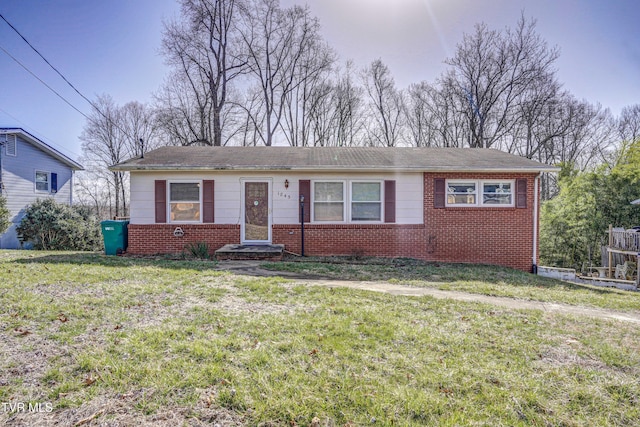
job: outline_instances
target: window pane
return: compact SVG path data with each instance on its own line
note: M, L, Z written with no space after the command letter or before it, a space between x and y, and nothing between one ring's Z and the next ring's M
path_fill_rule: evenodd
M315 182L314 185L314 200L317 202L340 202L344 200L343 191L343 183L339 182Z
M469 183L459 182L457 183L448 183L447 204L476 204L476 184L471 182Z
M170 183L170 201L199 201L200 194L199 191L199 183Z
M512 204L511 183L488 183L483 185L483 204Z
M171 221L199 221L200 217L200 203L171 203L170 207L171 211Z
M39 191L48 191L49 187L48 183L49 175L47 172L36 172L36 189Z
M352 183L352 199L354 202L367 201L381 201L380 192L380 183Z
M358 203L354 202L352 205L352 220L357 221L381 221L381 203Z
M314 205L314 221L343 221L343 203L318 203L317 201Z

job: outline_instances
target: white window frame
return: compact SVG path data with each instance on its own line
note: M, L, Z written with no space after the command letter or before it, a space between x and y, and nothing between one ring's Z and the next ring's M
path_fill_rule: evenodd
M462 208L473 207L482 207L505 208L515 207L515 180L507 179L502 180L498 179L479 180L475 179L447 179L445 182L446 193L445 194L445 207L452 207ZM511 192L511 202L508 204L502 204L484 203L484 187L487 183L489 185L502 184L506 184L510 184ZM448 190L450 185L457 185L467 184L475 184L475 191L469 195L475 195L475 203L471 204L457 203L449 203L449 192Z
M515 180L484 180L480 182L479 197L479 201L482 206L489 207L515 207ZM492 203L485 203L484 198L485 193L484 188L485 185L495 185L498 184L509 184L511 189L510 194L510 204Z
M349 183L349 221L353 223L382 223L384 220L384 181L380 180L350 180ZM372 201L368 202L356 201L353 200L353 186L354 182L355 184L362 183L375 183L379 184L380 189L379 196L379 200L376 202ZM353 203L370 203L372 204L377 203L380 207L380 219L372 220L353 220Z
M328 224L333 223L344 223L346 215L345 214L345 206L348 202L349 198L347 194L348 188L346 180L326 179L320 179L318 180L313 180L311 183L311 221L314 223ZM342 212L342 218L340 221L332 220L315 220L315 204L316 206L315 185L316 183L338 183L342 184L343 189ZM337 201L331 202L323 202L321 201L317 203L338 203Z
M167 193L166 197L167 201L167 217L168 223L193 224L198 224L202 223L203 213L203 180L172 180L167 182ZM195 201L189 201L171 202L171 184L197 184L199 189L199 220L195 221L183 220L172 220L171 215L171 207L172 203L195 203Z
M35 170L34 175L34 186L35 192L40 193L50 193L51 187L51 172L46 171L42 170ZM47 188L46 190L38 189L38 182L37 178L38 174L46 174L47 176Z

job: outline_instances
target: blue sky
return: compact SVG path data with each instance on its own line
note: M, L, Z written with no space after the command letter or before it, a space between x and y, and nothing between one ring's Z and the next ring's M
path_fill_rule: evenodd
M560 47L561 55L556 64L560 81L578 98L600 103L617 115L624 106L640 103L640 6L637 0L280 0L283 6L306 3L320 20L324 36L339 54L342 62L352 58L356 66L363 67L379 57L389 66L400 88L424 80L432 82L444 69L443 60L452 55L464 32L471 32L475 23L484 21L492 28L500 29L514 25L522 13L537 20L537 30L550 45ZM163 20L176 16L180 9L174 0L1 0L0 12L56 67L90 100L101 94L109 94L121 105L130 101L149 102L167 74L167 70L159 53ZM81 153L79 137L86 119L49 90L0 49L0 127L22 127L76 160ZM90 106L60 79L4 22L0 20L0 47L7 51L84 113L89 113Z

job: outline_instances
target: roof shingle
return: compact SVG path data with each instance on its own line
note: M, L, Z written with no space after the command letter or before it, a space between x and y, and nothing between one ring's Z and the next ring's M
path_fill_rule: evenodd
M131 159L111 167L112 170L131 171L155 170L284 170L328 171L349 169L367 171L478 171L554 172L559 168L493 149L449 148L424 148L404 147L400 148L360 147L180 147L160 147L145 154L144 158Z

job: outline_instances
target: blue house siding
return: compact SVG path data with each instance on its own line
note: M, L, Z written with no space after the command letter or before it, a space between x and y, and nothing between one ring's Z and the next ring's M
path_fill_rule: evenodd
M72 193L74 168L44 151L36 144L29 141L28 137L17 134L16 156L7 155L6 146L1 148L2 174L2 193L7 200L7 206L10 211L11 225L5 234L0 235L0 249L15 249L21 247L14 230L23 218L26 207L39 199L52 198L61 203L69 204L73 203ZM36 172L44 173L47 179L47 189L43 191L36 186ZM57 191L52 191L52 179L56 179Z

